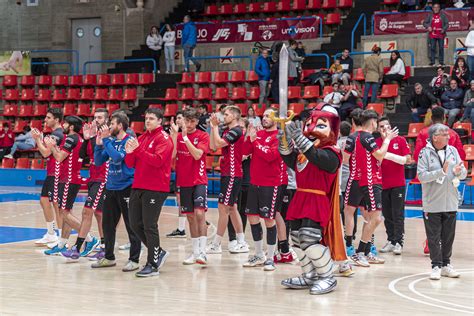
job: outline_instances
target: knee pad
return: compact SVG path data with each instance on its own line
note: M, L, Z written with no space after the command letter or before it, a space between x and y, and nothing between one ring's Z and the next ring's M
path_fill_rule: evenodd
M322 233L320 229L316 228L308 227L303 227L299 229L298 238L300 243L300 247L304 250L305 250L312 245L317 244L321 241L322 237Z
M257 224L251 225L251 230L252 236L254 241L258 241L262 240L263 232L263 231L262 227L260 223Z
M327 277L332 275L333 267L333 260L332 260L329 248L326 247L320 244L316 244L309 247L305 250L305 254L309 257L314 266L319 277Z
M266 233L267 235L267 244L270 245L275 245L277 240L277 230L276 225L275 225L271 227L267 227Z

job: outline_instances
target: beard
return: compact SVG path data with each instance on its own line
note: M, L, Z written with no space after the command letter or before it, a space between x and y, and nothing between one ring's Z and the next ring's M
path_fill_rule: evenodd
M114 138L115 137L119 134L120 131L118 129L115 129L111 130L111 134Z

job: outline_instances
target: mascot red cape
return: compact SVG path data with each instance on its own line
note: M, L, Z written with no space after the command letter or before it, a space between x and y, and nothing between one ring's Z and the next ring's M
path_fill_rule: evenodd
M296 121L287 124L284 132L280 131L280 138L279 151L287 166L295 170L297 187L296 193L289 206L286 220L290 220L291 234L294 249L301 263L303 275L283 280L282 285L286 287L295 289L310 288L310 294L324 294L333 291L338 283L333 275L334 261L346 260L341 221L339 213L339 196L338 179L342 158L340 150L336 147L340 120L335 109L327 104L321 102L304 122ZM288 142L283 141L284 136Z

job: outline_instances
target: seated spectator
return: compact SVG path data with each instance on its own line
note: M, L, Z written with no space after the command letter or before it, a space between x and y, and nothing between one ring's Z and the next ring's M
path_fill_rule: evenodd
M254 108L250 106L247 110L247 119L249 123L249 125L251 125L255 127L257 127L261 126L261 121L260 117L256 116Z
M396 81L400 86L406 72L405 69L405 65L398 51L394 51L391 53L390 64L390 70L384 75L383 79L383 83L385 84L389 84L393 81Z
M450 88L448 89L442 94L441 99L442 106L445 111L445 115L448 115L448 127L452 127L457 117L461 111L464 95L464 91L458 87L456 80L452 79L450 82Z
M22 133L16 137L13 145L11 148L10 153L3 158L7 158L12 159L14 155L17 150L29 150L35 148L36 144L31 134L31 130L30 126L25 126Z
M340 58L340 62L343 68L343 71L344 75L342 76L342 80L344 84L344 85L348 85L353 72L353 60L350 56L350 54L349 49L344 49Z
M342 67L340 59L336 59L329 69L329 73L331 74L332 82L333 84L337 82L341 81L344 75L343 67ZM347 82L347 77L346 79L346 84Z
M343 96L339 88L339 84L340 83L336 82L332 84L333 90L334 91L328 94L324 97L324 102L332 105L334 108L339 109L341 104L342 98Z
M452 75L452 79L456 80L457 83L459 88L463 89L467 88L469 80L470 72L465 60L463 57L458 57L453 68Z
M438 98L440 98L443 92L445 91L449 84L449 75L444 72L444 68L442 67L438 67L437 70L437 76L433 78L430 84L430 86L432 90L433 95Z
M9 126L9 123L3 123L0 127L0 159L2 159L11 149L14 143L15 137L12 131Z
M341 119L341 121L345 121L349 116L353 109L357 108L357 101L359 97L360 99L360 95L355 86L351 85L347 85L341 84L339 88L340 93L341 92L342 96L341 101L341 105L338 112Z
M437 106L437 99L429 91L425 91L420 83L416 83L414 86L414 91L406 101L407 106L411 109L412 113L412 120L417 123L422 121L421 116L426 114L430 108Z
M200 114L199 121L197 128L202 131L207 132L209 127L209 122L210 114L207 113L208 107L204 104L202 104L197 107L198 114L199 113Z
M464 112L461 121L467 121L472 123L472 126L474 126L474 114L472 111L474 107L474 80L471 80L470 85L470 89L466 91L464 98L463 104L464 108Z

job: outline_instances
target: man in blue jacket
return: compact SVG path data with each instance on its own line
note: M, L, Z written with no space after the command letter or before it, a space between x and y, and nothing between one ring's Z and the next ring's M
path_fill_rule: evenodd
M125 144L131 138L125 131L127 130L129 123L128 117L122 112L117 112L112 115L110 123L110 128L104 125L98 132L94 154L94 159L97 167L105 163L109 164L103 210L103 228L105 240L105 256L96 263L92 264L92 268L98 268L111 267L116 265L114 251L116 232L116 228L122 214L131 245L129 259L122 271L127 272L139 269L139 259L141 247L141 241L131 229L129 221L129 209L128 207L131 188L134 176L134 169L126 167L125 160Z
M191 20L189 15L186 15L183 20L184 24L182 35L182 39L181 43L183 48L183 52L185 60L185 72L189 72L189 62L191 57L193 57L193 52L196 46L197 40L197 29L195 23ZM201 64L197 61L193 59L193 62L196 67L196 71L199 72L201 68Z
M260 105L266 103L268 94L268 83L270 79L271 68L270 67L270 63L268 59L268 54L269 56L268 50L264 49L261 54L257 59L255 66L255 71L257 74L259 79L258 79L260 91L259 102Z
M445 111L445 115L448 115L448 126L452 128L457 116L461 112L462 104L464 96L464 91L458 87L456 80L452 79L450 82L450 86L441 96L442 107L443 107Z

